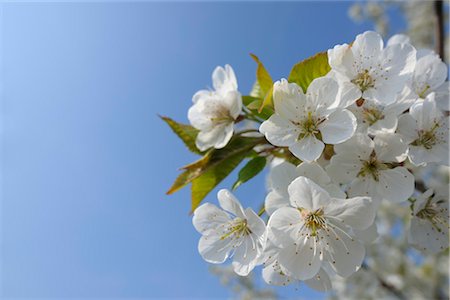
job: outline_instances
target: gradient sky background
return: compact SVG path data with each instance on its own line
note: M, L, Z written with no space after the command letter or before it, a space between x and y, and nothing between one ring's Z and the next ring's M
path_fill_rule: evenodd
M168 297L191 298L223 298L231 295L208 270L208 264L203 261L197 251L198 234L191 224L189 188L184 189L172 196L166 196L165 192L177 175L179 167L195 159L157 116L162 113L184 123L193 93L211 85L211 71L218 65L231 64L236 72L241 92L247 95L254 80L255 65L248 55L251 51L259 56L275 79L287 76L292 65L300 60L340 43L349 42L359 33L372 28L370 23L354 24L346 14L351 2L328 2L272 3L237 2L233 3L40 3L1 3L1 75L2 91L1 114L1 294L4 298L27 297L36 298L65 297L88 298L153 298ZM237 190L237 195L245 205L257 209L265 197L264 179L263 174ZM293 288L276 290L286 297L320 298L324 296L303 286L297 291ZM219 186L229 188L237 176L233 175ZM403 19L397 19L393 25L396 31L402 29ZM208 196L207 201L217 203L215 192Z

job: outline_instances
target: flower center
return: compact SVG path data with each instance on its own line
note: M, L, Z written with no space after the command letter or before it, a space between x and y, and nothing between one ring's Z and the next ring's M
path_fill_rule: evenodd
M301 131L298 137L298 141L308 136L316 136L320 134L320 132L318 126L326 119L319 118L315 118L312 114L312 112L308 112L308 114L307 118L299 122L291 122L295 125L298 126L301 130Z
M374 152L373 151L368 161L362 161L363 166L361 168L357 176L360 177L372 176L375 181L379 181L379 171L387 169L386 165L378 161Z
M422 89L417 89L417 91L416 91L418 96L420 97L418 98L425 98L426 96L427 91L430 89L430 85L426 84L425 84Z
M305 226L310 230L311 234L311 236L316 236L316 234L318 230L326 228L326 222L324 216L323 208L320 208L314 211L309 211L303 208L300 208L299 210L302 217L305 223Z
M374 124L378 121L384 119L384 115L382 111L376 108L363 108L363 116L364 122L368 123L370 126Z
M216 110L214 111L213 116L209 119L216 125L223 124L233 122L234 120L234 118L230 115L230 111L225 107L221 106L218 106Z
M243 236L251 234L252 232L248 226L247 221L246 219L235 218L229 225L225 234L222 235L220 239L223 240L231 236L236 237L234 238L239 238Z
M369 70L365 69L362 73L358 74L357 77L350 81L354 84L358 86L363 93L366 90L375 86L375 82L376 80L371 77L369 73Z
M419 218L430 221L433 225L434 228L439 232L443 231L442 230L439 225L446 225L446 221L443 217L438 214L443 212L448 209L444 208L440 208L438 205L439 201L437 202L433 202L432 204L432 197L430 197L427 201L426 206L415 215Z
M427 131L422 130L418 132L418 138L411 143L411 145L416 146L421 146L428 150L433 148L433 146L437 144L439 141L437 137L436 138L435 130L440 126L436 123L431 130Z

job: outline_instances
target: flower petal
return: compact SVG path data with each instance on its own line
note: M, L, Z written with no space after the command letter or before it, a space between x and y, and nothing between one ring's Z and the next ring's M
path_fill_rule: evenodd
M295 278L299 280L304 280L309 279L313 277L318 273L320 269L321 263L319 252L315 247L311 239L303 238L303 240L298 241L294 244L288 245L280 250L279 258L279 262L281 266L285 269L288 274Z
M322 267L319 272L313 278L306 280L305 281L305 282L309 287L319 291L324 291L322 292L330 291L332 288L332 284L330 278L326 272Z
M335 226L329 236L324 237L322 244L328 243L324 255L325 259L330 262L331 267L339 276L348 277L359 269L365 256L365 248L363 244L356 239L349 237L342 228Z
M414 190L414 177L406 168L402 167L395 167L397 168L386 170L380 171L379 178L379 183L377 188L377 192L385 199L397 203L405 201L413 194Z
M220 66L216 67L214 71L213 70L212 78L213 86L216 91L224 92L225 93L229 91L236 90L237 90L238 87L236 77L234 72L230 65L225 65L225 68L224 68Z
M308 178L300 176L296 179L288 186L288 190L290 202L293 207L300 208L304 208L309 211L316 210L329 204L330 200L329 194L322 188L314 182Z
M326 121L325 121L319 125L319 129L322 135L322 139L325 143L330 144L338 144L343 142L351 138L354 133L356 129L356 117L349 111L345 109L341 110L337 110L329 115Z
M222 263L227 259L230 252L232 248L232 244L230 244L228 239L220 239L220 236L215 235L211 236L202 236L199 241L198 250L204 260L210 263L218 264Z
M231 221L230 217L222 210L216 206L210 203L205 203L197 208L194 212L194 215L192 220L195 228L199 233L203 233L207 232L212 229L214 230L218 228Z
M353 197L355 198L343 199L331 199L330 203L325 207L324 212L327 217L331 215L333 221L342 223L351 227L355 229L362 230L366 229L373 224L375 216L375 211L373 206L369 197Z
M290 207L283 207L276 210L270 217L268 223L268 236L271 241L275 244L280 247L292 244L298 237L298 233L302 229L304 224L299 212L297 209Z
M407 156L407 151L408 147L401 139L400 135L392 133L382 133L377 135L374 139L374 147L376 155L378 160L386 162L401 162L405 160Z
M295 156L304 161L311 162L318 159L322 153L325 146L323 142L319 140L314 136L309 135L301 139L297 142L291 145L289 145L289 149Z
M274 145L279 146L289 146L296 142L295 141L299 134L298 128L292 123L288 120L282 117L275 113L267 120L262 123L259 129L260 132L265 135L268 141Z
M232 265L235 272L237 274L240 276L247 276L254 268L257 265L259 252L257 246L251 239L248 235L244 239L241 245L234 252Z
M229 191L225 189L221 189L218 193L217 195L219 202L220 206L225 210L242 219L246 219L246 216L242 207L242 206L235 196Z
M273 90L273 97L275 112L283 118L292 121L298 120L302 119L304 115L304 111L303 107L306 101L306 98L301 88L297 84L293 83L288 83L287 79L283 79L274 83Z

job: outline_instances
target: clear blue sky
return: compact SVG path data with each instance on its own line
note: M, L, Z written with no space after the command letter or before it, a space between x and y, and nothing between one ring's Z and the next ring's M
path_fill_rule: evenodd
M356 34L371 28L369 23L355 25L347 16L348 2L255 3L236 2L232 3L129 3L101 4L13 3L1 4L1 80L2 86L1 119L1 293L3 297L62 298L66 297L143 298L177 297L182 298L223 298L231 295L208 270L208 266L197 253L198 234L194 229L189 215L190 197L188 187L170 197L164 194L177 175L179 167L195 159L156 115L164 114L186 123L192 95L198 90L211 85L210 75L216 65L231 64L236 72L241 92L247 95L254 80L255 65L248 55L251 51L259 56L275 79L285 77L294 63L338 43L350 42ZM257 209L264 198L264 176L260 176L236 192L242 202ZM303 286L298 290L278 290L282 294L289 297L323 297ZM236 176L232 175L221 187L230 187ZM206 200L217 203L214 192Z

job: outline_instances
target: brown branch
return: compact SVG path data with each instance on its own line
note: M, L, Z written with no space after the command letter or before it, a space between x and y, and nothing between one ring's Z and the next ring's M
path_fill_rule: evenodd
M435 32L435 50L444 61L444 29L444 20L443 5L443 1L441 0L435 0L434 3L436 21Z

